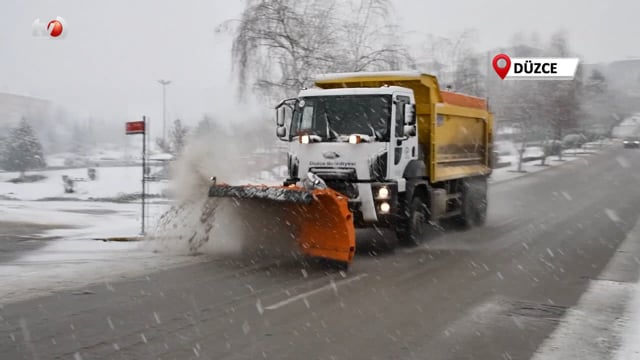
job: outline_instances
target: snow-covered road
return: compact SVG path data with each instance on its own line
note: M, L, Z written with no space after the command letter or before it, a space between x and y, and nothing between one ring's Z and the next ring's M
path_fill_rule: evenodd
M35 226L32 234L24 237L24 241L40 242L41 237L56 237L54 241L47 241L40 247L8 262L0 263L0 299L4 303L46 294L52 291L80 287L91 283L113 281L148 272L157 271L181 264L198 261L198 259L181 253L158 253L149 242L121 242L96 240L115 237L131 237L140 233L140 204L105 203L88 201L15 201L0 201L0 219L7 223L18 223L27 228L31 225L45 225L54 229L44 231ZM166 209L168 205L153 204L148 207L150 212L148 228L152 229L155 221Z
M300 358L300 353L309 358L388 359L527 359L559 346L575 351L584 339L606 349L606 358L613 358L615 351L626 352L627 334L635 333L632 306L640 263L633 257L637 247L636 224L640 215L640 194L636 191L640 178L640 158L637 153L619 148L513 180L494 183L489 188L489 212L486 226L466 231L451 229L435 236L423 246L386 252L374 247L359 247L355 261L346 274L292 260L248 257L237 261L215 256L201 256L205 261L160 271L141 272L123 282L106 271L96 284L56 291L56 295L5 303L0 310L0 352L9 358L40 357L127 358L211 358ZM158 258L141 259L146 253L117 246L101 249L125 261L111 261L101 270L127 268L130 262L151 261L156 266ZM50 248L52 257L58 255L56 248Z

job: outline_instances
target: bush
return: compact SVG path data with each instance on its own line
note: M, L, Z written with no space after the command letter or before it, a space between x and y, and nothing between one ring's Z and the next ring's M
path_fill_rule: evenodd
M36 182L41 181L47 178L46 176L38 174L33 174L35 175L26 175L21 177L8 180L7 182L16 183L32 183Z

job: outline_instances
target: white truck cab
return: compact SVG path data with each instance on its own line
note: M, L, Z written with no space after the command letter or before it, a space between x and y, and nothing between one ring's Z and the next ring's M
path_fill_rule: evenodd
M417 159L419 150L416 130L415 99L412 89L395 86L385 86L378 88L308 89L300 91L297 98L283 101L277 108L278 138L289 142L288 164L289 174L288 184L296 183L308 173L312 173L322 178L329 187L342 193L349 198L350 206L357 226L366 226L391 221L398 207L398 192L404 192L406 184L403 174L410 161Z

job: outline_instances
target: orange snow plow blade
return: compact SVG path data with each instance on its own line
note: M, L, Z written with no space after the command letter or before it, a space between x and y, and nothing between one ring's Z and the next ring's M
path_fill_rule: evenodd
M252 206L256 207L261 205L265 216L272 217L272 224L279 222L291 228L292 236L297 240L300 251L309 256L323 258L345 263L350 263L355 253L355 230L351 212L348 208L348 201L346 197L331 189L322 189L308 190L295 186L270 186L250 185L234 186L223 184L214 184L209 191L209 197L221 197L232 198L238 204L248 201Z

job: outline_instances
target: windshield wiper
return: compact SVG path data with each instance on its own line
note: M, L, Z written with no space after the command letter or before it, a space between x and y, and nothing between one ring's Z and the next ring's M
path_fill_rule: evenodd
M327 140L331 140L332 139L331 134L333 134L333 138L337 140L340 138L340 135L332 128L331 123L327 114L325 112L324 114L326 125Z
M371 124L367 124L367 126L371 129L372 133L372 136L374 140L380 140L382 139L382 135L377 131L374 128Z

